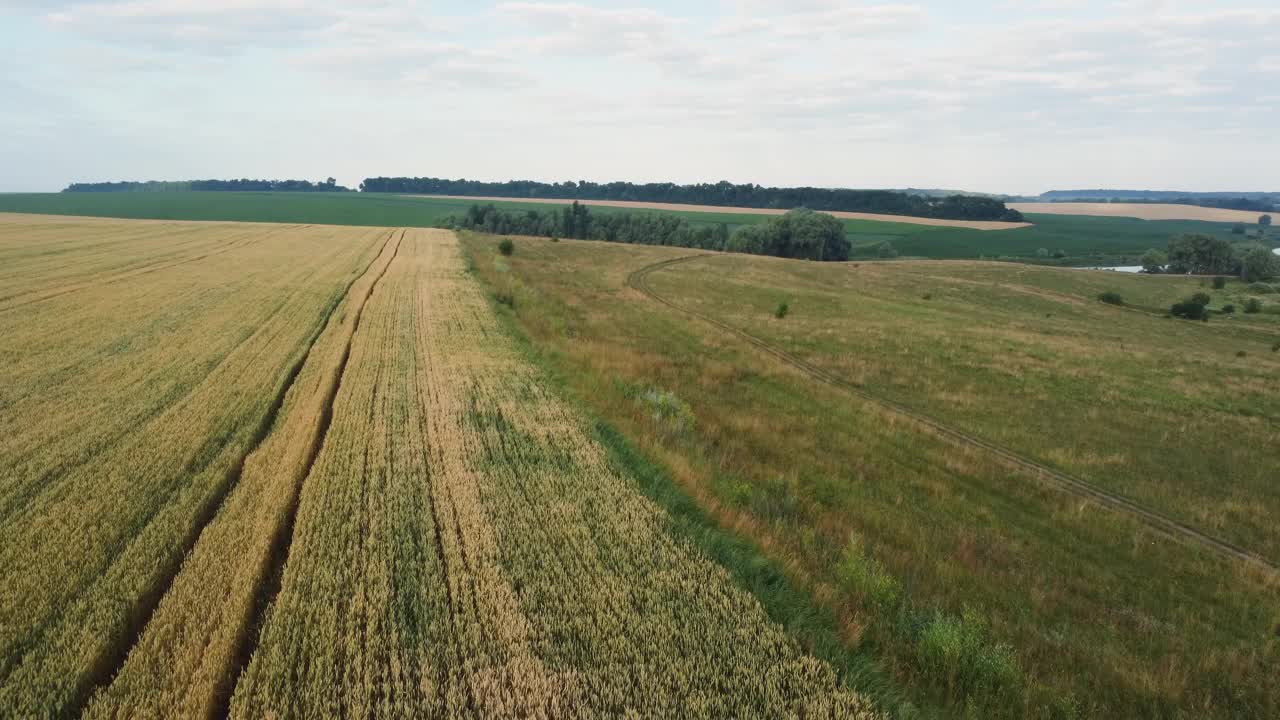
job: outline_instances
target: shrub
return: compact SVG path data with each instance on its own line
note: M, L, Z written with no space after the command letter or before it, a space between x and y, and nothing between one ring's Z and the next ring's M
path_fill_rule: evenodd
M1170 309L1171 316L1194 320L1202 320L1207 319L1207 313L1205 309L1205 305L1191 300L1173 304Z
M1246 229L1244 223L1236 223L1232 228L1232 234L1239 235L1245 234Z
M515 303L514 293L509 290L502 290L495 293L495 298L498 303L514 309Z
M1243 358L1247 356L1247 352L1243 350L1241 350L1236 352L1236 357L1241 358Z
M1227 304L1223 306L1221 312L1224 314L1233 314L1236 308L1235 308L1234 304Z
M775 317L779 319L785 318L789 311L789 304L785 301L778 304L774 312Z
M1278 352L1280 352L1280 342L1277 342L1273 344L1271 349L1273 353Z
M901 587L898 581L884 568L880 562L866 553L858 536L853 534L843 552L836 569L836 575L844 589L861 597L867 604L884 609L890 609L896 606L901 595Z
M1211 297L1206 293L1198 292L1193 294L1189 300L1190 302L1198 304L1202 306L1207 306L1211 301Z
M1213 288L1220 290L1225 288L1226 284L1226 278L1222 276L1218 276L1213 278L1212 283Z
M1120 294L1113 291L1107 291L1099 294L1098 298L1101 302L1114 305L1124 305L1124 302Z
M966 608L960 618L939 611L924 625L917 642L917 655L922 667L936 678L958 685L970 694L993 695L1013 686L1021 673L1016 658L1008 645L991 643L987 637L985 623L973 609Z
M554 243L559 243L560 239L557 235L552 235L550 239L550 241Z
M694 424L694 416L689 405L677 397L674 393L655 387L650 387L639 393L638 401L650 411L653 421L668 435L680 435L685 431L692 428Z
M1244 305L1244 312L1250 314L1255 314L1261 312L1262 304L1257 298L1249 298Z
M1257 294L1271 294L1276 292L1276 288L1274 286L1261 282L1254 282L1246 286L1249 292Z
M927 301L932 299L932 294L930 293L925 293L922 297L922 299Z
M498 250L501 255L506 256L512 256L514 249L514 245L511 239L503 239L498 245Z

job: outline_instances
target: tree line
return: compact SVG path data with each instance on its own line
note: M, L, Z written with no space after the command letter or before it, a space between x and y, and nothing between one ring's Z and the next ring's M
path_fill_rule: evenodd
M596 183L588 181L549 183L525 180L494 182L440 178L379 177L364 179L359 188L365 192L467 196L652 202L777 209L807 208L815 210L861 212L948 219L1022 221L1022 214L994 198L956 194L942 197L933 197L886 190L862 190L804 187L784 188L726 182L693 184L657 183L638 184L627 182Z
M70 193L79 192L174 192L197 191L271 191L294 192L351 192L351 189L337 184L335 179L331 177L322 182L290 179L285 180L243 179L219 180L215 179L183 181L147 181L139 182L131 181L113 182L71 183L62 192Z
M499 209L492 205L472 205L464 215L447 217L439 223L444 227L471 230L502 235L529 235L640 244L673 246L756 254L790 258L832 261L847 260L851 247L841 222L832 216L807 209L796 209L756 224L743 226L731 233L725 223L709 226L695 226L681 217L663 213L591 212L587 206L576 201L560 209L513 211Z
M1259 243L1243 246L1234 245L1227 240L1200 234L1184 234L1170 240L1167 251L1162 252L1153 248L1145 252L1140 261L1144 272L1155 273L1206 275L1237 275L1247 282L1264 280L1280 275L1280 258L1265 246Z

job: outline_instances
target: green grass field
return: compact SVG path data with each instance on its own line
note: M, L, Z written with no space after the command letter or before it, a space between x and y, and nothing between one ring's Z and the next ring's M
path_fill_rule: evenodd
M472 200L372 194L196 192L0 194L0 211L145 219L221 220L376 226L432 226L447 215L464 213ZM1146 221L1124 218L1042 215L1031 215L1035 227L1001 231L983 231L865 220L842 220L855 251L873 258L881 242L889 241L902 256L942 259L1012 258L1067 265L1132 265L1146 248L1165 248L1171 236L1191 232L1230 237L1230 224L1187 221ZM761 222L764 216L732 213L673 212L697 225L725 223L732 230L741 225ZM546 211L549 206L514 201L494 203L503 209ZM668 212L662 211L593 207L593 212ZM1038 250L1066 253L1063 259L1040 258Z
M653 458L724 530L748 537L837 618L845 646L875 655L926 716L1020 717L1273 717L1280 709L1280 588L1274 575L1163 535L1130 516L1046 484L984 451L958 445L908 420L818 382L716 327L659 304L625 286L629 272L689 250L518 238L512 258L497 258L491 236L466 235L476 273L509 303L508 317L579 399ZM1271 521L1279 510L1275 378L1280 370L1280 317L1270 312L1193 323L1099 303L1097 293L1115 290L1131 303L1158 308L1201 288L1198 280L984 263L921 262L822 264L719 254L653 273L651 287L677 303L741 328L865 388L1280 560L1280 537ZM1214 294L1214 308L1248 295L1233 282ZM785 300L791 311L781 320L773 312Z

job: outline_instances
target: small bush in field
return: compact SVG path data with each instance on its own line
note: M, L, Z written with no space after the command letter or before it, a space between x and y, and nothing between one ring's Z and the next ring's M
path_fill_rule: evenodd
M506 256L512 256L514 249L514 243L509 239L503 239L498 245L498 249L501 255Z
M1099 294L1098 298L1101 302L1114 305L1125 305L1122 297L1119 293L1112 291L1107 291Z
M891 609L897 605L901 595L901 586L897 579L885 569L881 563L867 553L857 535L853 535L842 553L837 569L837 575L844 589L861 597L867 604L884 609Z
M1244 305L1244 312L1250 314L1255 314L1261 312L1262 302L1255 298L1249 298Z
M1223 306L1221 312L1224 314L1233 314L1236 308L1235 308L1234 304L1227 304Z
M789 306L787 302L779 303L774 312L775 317L779 319L785 318L789 311Z
M1020 674L1019 666L1011 648L1007 645L994 643L988 638L985 623L975 611L967 608L960 617L938 612L925 624L917 642L917 656L923 668L936 678L961 687L971 694L994 695L1015 684Z

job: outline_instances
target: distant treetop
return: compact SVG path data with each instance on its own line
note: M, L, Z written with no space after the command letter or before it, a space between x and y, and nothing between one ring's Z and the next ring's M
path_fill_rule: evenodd
M523 180L496 182L435 178L380 177L364 179L359 188L365 192L541 199L633 201L776 209L808 208L814 210L861 212L948 219L1021 222L1022 215L995 198L966 195L931 196L884 190L862 190L807 187L781 188L726 182L681 185L673 183L636 184L628 182L597 183L588 181L552 183Z
M263 180L251 179L168 181L71 183L62 192L171 192L194 191L272 191L295 192L352 192L349 188L337 184L334 178L330 177L322 182L313 182L305 180Z

